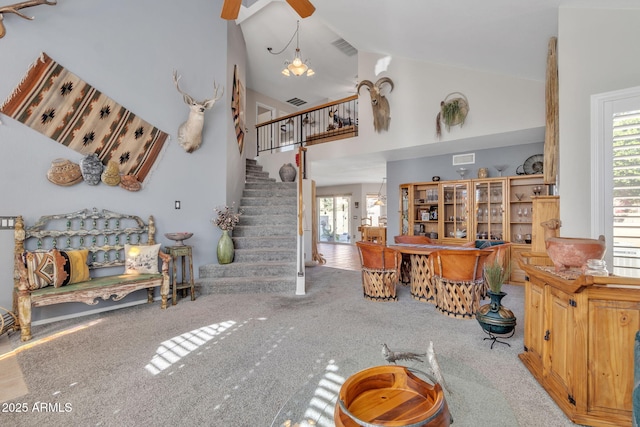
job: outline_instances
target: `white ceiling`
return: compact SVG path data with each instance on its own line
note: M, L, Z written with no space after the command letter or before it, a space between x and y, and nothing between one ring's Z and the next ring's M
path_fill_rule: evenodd
M357 81L357 56L348 57L330 44L341 37L358 50L486 71L544 82L548 39L558 33L558 10L560 6L573 7L639 8L640 4L637 0L350 0L311 0L317 9L312 16L302 20L284 0L246 0L237 21L241 26L247 48L247 87L282 102L295 97L308 101L301 109L354 94ZM327 177L315 176L319 169L314 167L314 178L319 186L359 182L379 182L384 174L384 163L392 157L401 158L417 153L381 153L362 160L360 167L341 168L341 173L329 164L321 168ZM312 77L284 77L280 73L285 60L292 60L296 40L280 55L273 55L266 49L270 47L276 52L284 49L296 30L296 20L300 20L300 47L303 59L308 59L316 74Z

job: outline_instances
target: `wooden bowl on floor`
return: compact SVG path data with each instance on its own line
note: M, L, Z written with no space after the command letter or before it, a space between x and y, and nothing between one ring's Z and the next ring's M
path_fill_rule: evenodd
M416 376L413 372L420 372L401 366L387 365L369 368L352 375L343 384L340 390L334 413L334 422L337 427L357 427L364 423L368 423L381 426L390 426L427 425L437 427L451 425L451 418L442 388L437 382L429 383Z

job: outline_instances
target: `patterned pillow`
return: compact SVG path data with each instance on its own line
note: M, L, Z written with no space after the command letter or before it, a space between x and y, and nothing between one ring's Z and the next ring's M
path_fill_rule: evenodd
M125 274L155 274L159 273L158 264L158 255L160 247L160 244L150 245L131 245L125 244Z
M87 281L91 279L87 262L88 252L90 251L86 250L79 250L59 251L60 256L64 261L62 264L56 264L59 270L56 275L56 279L53 283L54 287L60 287L65 285Z
M27 276L30 290L39 289L50 285L54 283L58 269L56 266L56 262L60 262L58 250L50 250L48 251L29 251L24 254L24 259L27 270Z

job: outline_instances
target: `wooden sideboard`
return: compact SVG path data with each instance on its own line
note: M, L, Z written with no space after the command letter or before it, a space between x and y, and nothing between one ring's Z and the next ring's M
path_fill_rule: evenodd
M575 423L593 426L632 426L632 395L634 376L634 345L636 332L640 329L640 279L611 276L607 277L584 276L575 271L562 275L556 273L553 266L535 266L522 262L521 267L525 273L525 295L524 352L519 355L520 359L568 417Z

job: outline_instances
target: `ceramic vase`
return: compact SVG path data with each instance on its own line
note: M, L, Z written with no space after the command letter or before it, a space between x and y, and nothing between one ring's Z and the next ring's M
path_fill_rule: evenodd
M516 318L512 311L501 304L502 298L507 295L505 292L496 293L488 290L488 294L490 298L490 303L480 307L476 314L476 318L481 327L487 332L491 334L499 334L501 335L511 333L514 329L516 325Z
M296 170L294 166L290 163L286 163L280 168L279 173L282 182L294 182L296 177Z
M87 184L92 185L98 185L101 181L101 175L103 171L104 167L97 154L92 154L84 157L80 162L80 166L82 175Z
M219 264L228 264L232 262L234 258L234 252L235 252L233 240L231 238L228 230L222 230L222 234L218 242L217 249L217 256Z

